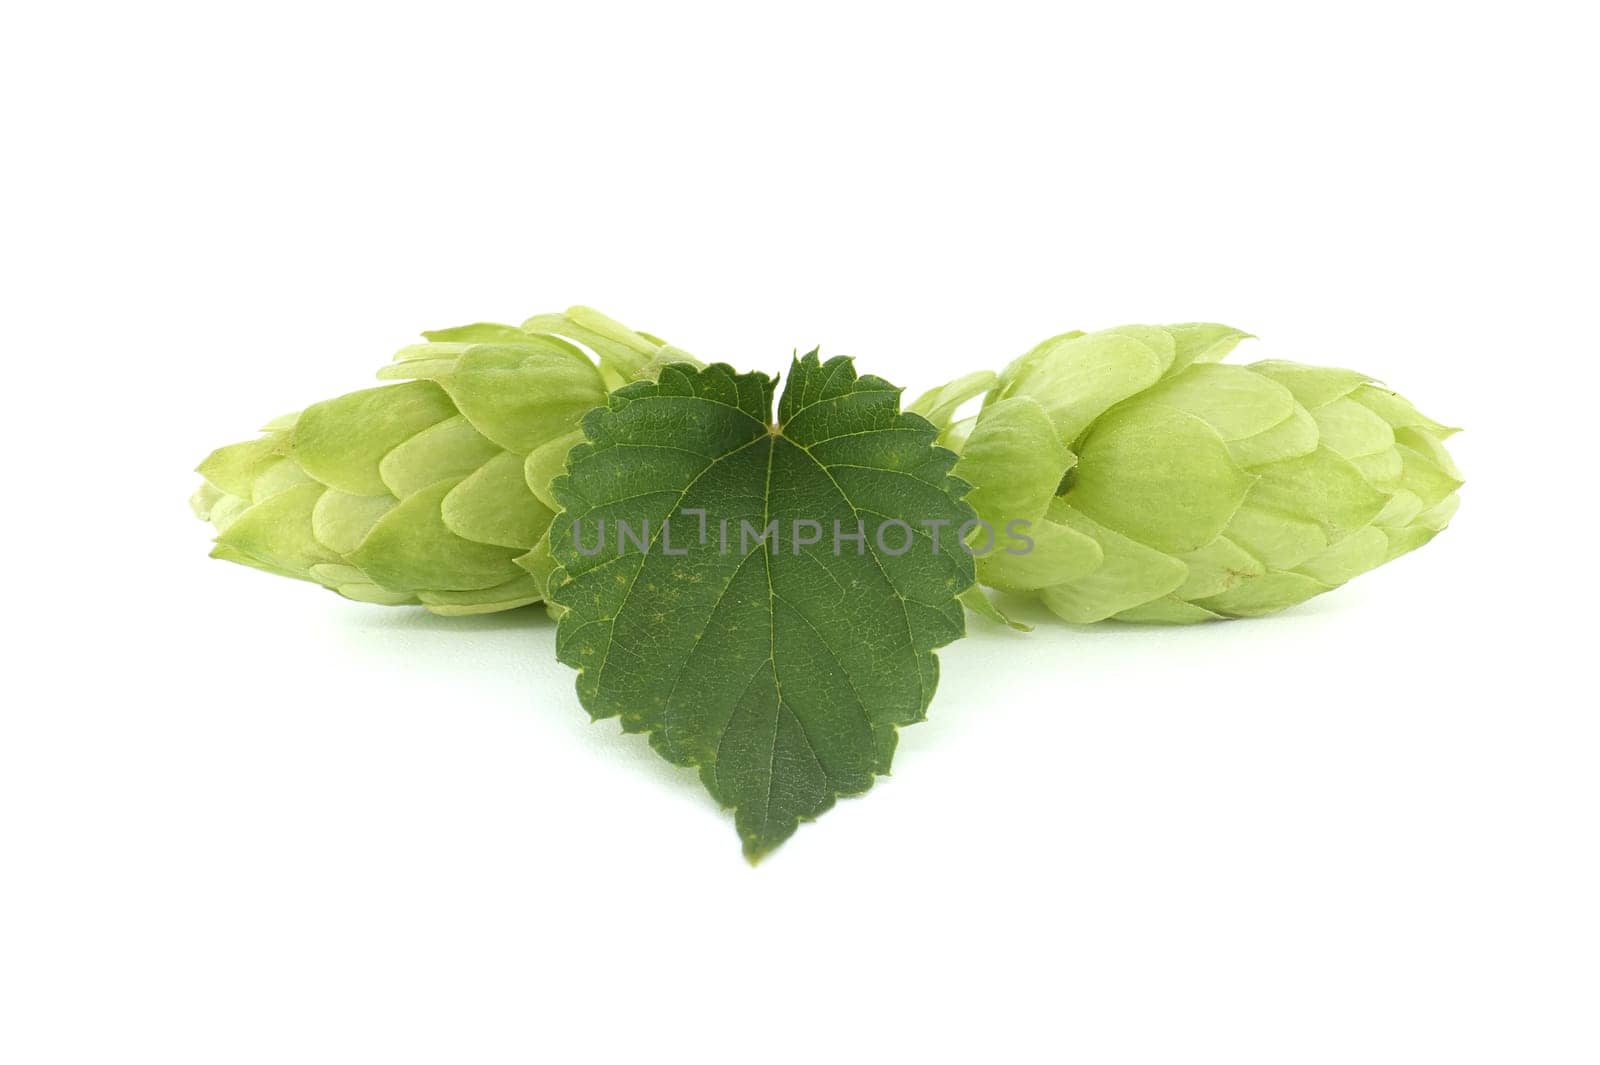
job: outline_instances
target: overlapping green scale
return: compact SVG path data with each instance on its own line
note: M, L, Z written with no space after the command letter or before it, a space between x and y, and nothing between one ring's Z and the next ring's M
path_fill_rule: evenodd
M536 316L519 326L481 323L424 334L425 342L402 349L377 377L390 383L328 400L267 425L262 437L217 449L197 469L206 481L192 499L195 512L217 529L215 557L325 586L351 599L388 605L420 604L439 614L470 614L508 609L540 601L548 565L546 533L555 513L548 482L562 471L567 450L580 439L579 419L618 385L652 374L662 363L694 359L653 337L633 331L589 308L575 307L561 314Z
M910 407L942 428L941 442L962 454L954 473L976 486L968 498L983 519L1000 529L1018 518L1027 522L1033 548L1022 555L997 551L978 560L979 583L1003 591L1034 596L1060 617L1079 624L1107 619L1175 623L1272 613L1328 590L1425 543L1444 528L1455 509L1461 477L1442 443L1454 431L1422 415L1405 400L1359 372L1276 361L1234 366L1220 363L1249 334L1214 323L1126 327L1094 333L1067 333L1044 342L992 378L975 373L927 394ZM981 394L984 406L973 418L953 420L959 404Z
M1462 480L1442 442L1453 432L1361 373L1280 361L1235 365L1221 362L1248 334L1214 323L1067 333L1046 340L1000 372L973 372L925 395L909 407L941 428L940 442L962 456L956 473L975 486L968 500L997 531L1021 520L1032 543L1025 553L994 550L976 561L982 586L1035 597L1068 621L1184 622L1270 613L1315 595L1425 543L1447 524ZM212 556L326 586L354 600L421 605L444 614L492 612L539 601L551 564L546 531L559 507L549 488L582 435L578 421L614 388L690 356L585 307L512 325L480 323L425 334L377 374L385 384L327 401L268 424L259 438L219 449L204 461L194 507L219 533ZM980 413L957 420L957 408L981 395ZM981 594L968 605L989 610Z

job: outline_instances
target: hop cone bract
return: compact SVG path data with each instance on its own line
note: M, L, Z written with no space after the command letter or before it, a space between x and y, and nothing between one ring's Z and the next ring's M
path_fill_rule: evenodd
M564 314L536 316L522 325L476 324L424 334L427 342L402 349L377 377L396 382L324 401L265 426L263 437L217 449L197 468L206 481L191 501L196 512L218 531L212 556L323 585L351 599L390 605L421 604L440 615L491 612L538 602L548 573L546 531L558 507L549 495L549 481L563 471L566 453L581 437L578 420L621 383L651 374L661 362L694 360L657 339L628 329L590 309L575 306Z
M974 374L925 395L911 407L943 427L941 442L962 453L954 473L975 485L968 501L996 529L1021 518L1034 547L1024 553L993 552L978 560L979 582L999 590L1033 595L1066 621L1184 622L1265 614L1291 606L1422 545L1443 529L1456 508L1461 477L1441 442L1454 431L1420 414L1409 402L1360 373L1273 360L1245 365L1218 364L1246 334L1218 324L1128 326L1091 334L1069 333L1044 342L998 374ZM951 422L957 405L982 393L985 401L977 417Z

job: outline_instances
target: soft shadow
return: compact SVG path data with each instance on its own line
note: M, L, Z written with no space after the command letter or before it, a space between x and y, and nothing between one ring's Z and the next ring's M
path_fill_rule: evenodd
M541 653L551 656L551 667L559 670L560 683L554 691L542 683L524 695L523 704L534 712L556 715L602 734L604 739L584 743L603 749L605 759L626 763L631 771L647 774L698 805L725 817L721 807L702 786L696 770L671 763L656 753L643 733L623 733L618 718L591 720L574 693L575 673L564 666L556 666L547 647ZM543 604L487 614L441 617L418 607L382 607L363 604L357 610L344 603L337 616L350 637L372 643L374 637L419 633L459 638L505 633L527 633L534 639L553 639L556 625Z
M363 612L359 618L360 627L367 629L375 628L392 631L412 631L466 634L511 631L554 631L555 623L542 603L494 613L458 616L441 616L419 607L376 607L370 612Z
M645 734L622 732L619 719L611 718L591 722L592 727L605 733L608 752L621 760L625 760L634 771L645 773L684 796L694 804L731 820L731 810L725 810L703 785L697 769L670 762L655 751Z
M1202 632L1220 626L1236 627L1251 626L1266 621L1281 623L1286 620L1344 613L1349 610L1348 589L1339 588L1278 612L1255 618L1238 618L1183 625L1168 625L1121 621L1109 619L1091 624L1071 624L1052 613L1037 599L1005 593L994 593L993 600L998 609L1013 621L1033 626L1035 633L1019 632L967 612L968 635L978 632L997 634L1009 632L1024 639L1042 630L1095 635L1162 632L1171 633Z
M1148 683L1172 683L1172 677L1206 670L1218 662L1237 662L1241 668L1287 641L1315 640L1342 616L1362 609L1360 601L1341 588L1267 617L1210 621L1185 626L1106 621L1086 625L1066 623L1034 599L1007 595L995 595L995 604L1009 619L1034 627L1022 633L968 612L966 637L940 649L940 684L928 712L928 723L901 731L901 750L906 753L945 746L982 718L1007 717L1023 728L1030 712L1077 712L1081 706L1072 698L1075 682L1103 682L1107 676L1127 676L1131 692Z

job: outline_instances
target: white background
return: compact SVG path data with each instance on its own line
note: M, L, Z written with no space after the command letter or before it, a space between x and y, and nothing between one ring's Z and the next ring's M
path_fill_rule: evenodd
M1575 5L1529 4L775 6L31 4L3 15L3 256L6 665L0 739L0 1058L9 1063L694 1061L1593 1062L1600 1058L1600 778L1593 687L1596 269L1595 62ZM367 606L206 558L208 531L186 511L196 461L272 416L356 387L419 329L554 310L585 301L702 355L773 372L816 343L916 391L971 368L1000 365L1049 333L1136 321L1223 320L1263 338L1240 353L1360 367L1466 431L1451 442L1469 480L1454 527L1421 552L1276 619L1176 629L1043 627L1028 638L983 627L947 650L931 720L904 732L893 777L822 818L755 870L697 781L581 711L542 612L459 620Z

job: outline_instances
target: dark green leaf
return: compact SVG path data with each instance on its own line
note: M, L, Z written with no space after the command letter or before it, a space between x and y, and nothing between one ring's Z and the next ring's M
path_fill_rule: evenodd
M837 796L863 792L890 766L898 727L921 720L937 683L936 649L964 633L960 594L974 583L973 563L955 533L974 513L961 499L968 485L948 474L955 456L934 444L935 430L923 417L899 411L899 390L877 377L857 377L849 358L821 362L815 353L794 361L775 424L770 420L774 380L726 367L667 366L656 381L627 385L582 421L587 442L577 445L552 490L565 510L550 529L555 560L548 597L560 612L558 657L578 670L577 692L593 718L620 717L625 731L648 732L653 748L673 763L697 767L708 790L734 812L745 853L753 862L831 806ZM648 551L629 540L620 554L615 534L624 521L636 535L648 521ZM865 527L865 544L833 535ZM756 542L775 520L777 541Z

